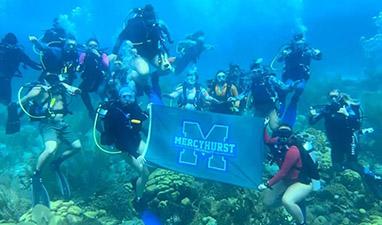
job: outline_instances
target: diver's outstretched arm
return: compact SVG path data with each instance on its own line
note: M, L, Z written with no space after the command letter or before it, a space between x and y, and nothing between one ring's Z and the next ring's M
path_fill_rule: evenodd
M21 99L19 103L19 104L23 104L30 99L31 99L39 95L40 95L41 91L42 91L43 87L39 86L36 86L34 87L23 97Z
M40 42L36 36L31 35L30 37L29 35L29 40L37 49L41 51L44 51L49 47L45 45Z
M320 110L322 111L317 112L317 110L312 107L311 106L309 113L309 124L312 125L313 125L323 118L325 114L325 110Z

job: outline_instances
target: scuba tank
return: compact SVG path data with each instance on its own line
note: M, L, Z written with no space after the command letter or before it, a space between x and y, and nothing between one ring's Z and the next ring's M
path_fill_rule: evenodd
M314 137L310 135L306 137L304 136L302 136L302 143L299 145L303 148L302 151L306 151L310 157L317 166L318 162L319 154L314 148ZM312 187L313 191L319 191L321 188L321 182L319 179L315 179L311 178L312 183Z

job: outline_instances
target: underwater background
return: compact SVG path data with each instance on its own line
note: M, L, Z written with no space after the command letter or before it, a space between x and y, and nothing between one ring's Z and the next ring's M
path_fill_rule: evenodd
M148 3L154 6L159 18L165 21L175 42L200 29L206 33L206 42L213 45L214 49L203 54L197 64L202 81L212 78L217 70L227 68L230 63L238 64L247 71L253 59L260 57L269 65L283 44L287 43L296 32L303 32L309 44L323 51L323 60L313 64L311 77L300 102L297 129L316 135L316 147L322 154L320 165L324 181L323 190L312 194L308 200L308 222L315 225L333 224L354 225L382 224L382 202L369 193L358 174L349 170L332 179L329 169L330 165L329 146L320 126L313 128L308 127L306 116L309 105L326 103L326 93L333 88L338 88L360 100L364 111L363 126L376 129L373 134L362 139L361 163L382 174L382 19L382 0L320 0L172 0L132 1L70 0L62 1L0 0L0 35L14 31L27 54L38 60L28 40L28 35L41 36L51 25L54 17L68 18L67 28L75 34L79 43L84 43L89 37L98 37L101 46L110 52L131 8L141 7ZM117 225L145 224L191 225L293 224L283 209L268 210L262 203L257 191L199 179L165 170L155 170L150 176L145 195L150 211L139 219L132 205L132 187L129 181L134 175L119 156L106 155L98 151L94 145L91 130L92 123L79 99L73 98L70 108L77 113L68 119L80 136L83 147L81 154L68 161L65 166L73 191L73 200L68 202L62 201L53 175L47 184L52 196L52 212L40 207L30 211L30 179L37 157L43 146L37 128L24 117L20 133L6 136L3 131L6 115L6 107L0 105L0 224L97 224ZM36 80L39 74L30 70L22 70L23 78L15 78L13 82L15 102L18 88L24 83ZM167 76L162 82L164 92L172 90L184 77ZM169 50L175 54L175 45Z

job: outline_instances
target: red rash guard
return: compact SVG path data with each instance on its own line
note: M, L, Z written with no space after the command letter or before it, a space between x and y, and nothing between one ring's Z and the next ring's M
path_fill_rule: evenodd
M285 155L284 161L283 159L278 160L277 163L280 169L267 183L269 186L273 186L276 183L283 179L289 183L293 183L297 181L299 176L299 172L300 172L297 168L302 168L302 163L299 150L296 146L293 146L289 147ZM267 131L265 129L264 135L264 139L265 143L269 145L273 145L277 143L278 139L278 137L270 137Z
M297 168L301 168L302 166L302 162L300 157L300 153L297 147L295 146L291 146L287 151L284 159L283 162L281 158L277 163L281 169L267 182L269 186L273 186L276 183L283 179L289 183L292 183L297 181L299 176L299 172L300 172Z

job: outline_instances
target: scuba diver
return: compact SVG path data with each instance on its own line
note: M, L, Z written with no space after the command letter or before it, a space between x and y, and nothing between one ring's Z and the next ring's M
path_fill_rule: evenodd
M268 118L271 126L274 130L278 126L279 120L278 110L279 108L279 97L280 93L291 91L291 87L285 84L277 78L270 68L262 65L263 59L259 58L252 63L250 67L252 75L251 98L251 102L250 106L254 109L254 115L259 117Z
M108 83L109 90L117 90L131 81L135 82L137 91L136 95L141 96L145 93L148 97L150 102L156 104L163 104L161 97L161 89L159 85L159 73L157 72L152 73L150 77L148 73L149 68L145 66L146 63L143 58L139 56L137 50L131 41L125 41L121 48L121 59L112 61L115 66Z
M228 70L228 72L227 81L233 84L238 87L240 94L241 92L240 82L242 77L245 76L244 72L242 70L239 65L235 64L230 64Z
M50 202L49 195L43 183L42 176L42 171L47 168L49 162L52 170L56 173L59 183L60 189L64 199L69 199L71 194L69 185L66 178L60 169L63 162L80 152L81 148L81 143L78 137L75 136L69 125L63 118L69 113L68 106L67 95L76 95L80 93L80 89L69 85L60 81L58 75L49 74L43 77L43 81L24 86L30 88L28 92L24 97L20 98L19 105L27 115L31 117L31 121L39 121L39 130L44 142L44 149L38 159L32 178L32 202L33 206L40 204L50 207ZM57 157L57 152L59 143L67 143L71 148L63 152Z
M89 93L94 92L100 91L100 86L104 85L106 76L107 76L109 65L109 61L106 54L99 50L99 43L97 39L92 38L87 41L86 47L87 47L86 52L80 54L79 59L79 66L78 70L83 73L81 74L82 82L79 87L81 90L81 96L82 100L86 107L88 111L90 118L94 119L95 111L93 105L92 105Z
M301 149L302 147L294 143L292 128L286 124L281 124L270 137L266 128L265 130L264 135L264 140L270 149L271 163L277 163L280 169L270 180L258 186L259 191L264 191L263 200L266 206L271 207L275 205L280 200L287 211L291 214L297 225L306 225L306 212L304 200L312 192L312 179L318 180L319 178L318 170L317 166L307 151Z
M116 43L113 49L113 53L109 57L112 62L117 59L118 53L122 59L131 53L126 54L124 51L120 52L121 46L127 41L131 45L130 49L135 49L136 51L133 58L132 57L135 70L140 77L139 80L147 82L146 83L144 88L146 93L149 97L151 102L155 104L163 104L161 97L161 92L159 84L159 77L173 71L173 69L168 59L166 43L165 44L163 22L158 21L154 9L152 5L146 5L143 9L139 8L133 10L134 16L130 19L128 21L124 29L120 34ZM157 69L150 73L150 65L152 65ZM169 38L169 33L165 35Z
M277 58L277 62L284 62L284 67L282 76L282 80L285 84L290 85L294 87L294 92L292 96L288 105L286 103L287 93L282 94L281 93L279 97L281 105L280 106L280 114L283 118L283 122L287 123L292 126L293 126L296 121L297 111L297 105L298 101L304 90L306 83L310 76L310 65L312 59L317 60L321 60L322 54L320 50L310 47L305 41L304 35L301 33L298 34L294 35L293 39L290 44L286 45L279 54Z
M59 76L61 81L65 81L67 84L71 85L76 77L76 74L79 62L79 55L77 47L77 43L74 37L67 37L64 44L63 48L57 47L51 47L45 44L40 41L34 36L29 36L29 39L36 48L41 51L41 59L43 67L43 72L40 77L40 81L45 75L55 75Z
M144 143L141 137L142 124L148 117L146 113L141 110L136 100L136 91L134 82L128 82L130 83L119 90L119 95L118 100L109 102L107 108L107 112L103 120L103 130L101 134L101 144L106 145L114 145L118 150L122 152L125 160L130 166L136 170L139 175L137 179L133 180L133 185L136 195L134 200L134 204L140 205L144 204L141 200L148 177L149 173L147 166L145 165L144 152L141 154L140 150L144 149Z
M198 31L188 36L183 40L178 42L177 47L177 52L179 56L176 57L175 62L175 74L181 74L187 67L187 66L191 64L196 65L197 62L200 56L204 51L208 50L213 49L212 45L205 44L205 35L203 31Z
M0 103L8 107L8 114L5 132L8 134L12 134L18 132L20 128L20 124L19 117L17 110L17 104L11 103L12 99L12 86L11 84L13 76L22 77L19 67L22 62L24 68L30 67L35 70L42 70L41 65L35 62L28 57L23 50L18 44L17 36L13 33L7 33L2 39L0 43Z
M173 99L178 99L178 107L183 109L194 110L199 110L199 111L203 110L203 106L208 102L213 102L218 103L218 100L215 99L208 94L207 90L202 87L198 82L198 73L196 67L188 71L185 81L179 85L174 91L163 96Z
M227 76L226 72L222 71L218 71L216 74L215 79L212 84L209 85L209 95L218 101L211 103L210 107L210 111L212 112L228 114L236 114L239 112L239 108L240 100L236 99L239 95L237 89L235 85L227 82Z
M361 129L361 110L360 103L356 101L346 94L335 89L329 92L330 103L319 108L312 107L310 110L310 114L309 121L312 125L318 122L319 120L324 119L326 135L331 146L331 155L332 167L334 171L341 171L346 169L350 169L360 174L364 181L374 194L380 198L382 198L382 178L371 172L368 168L361 165L358 161L358 153L360 149L359 138L360 134L372 133L374 130L371 128Z
M43 36L40 41L47 44L52 47L60 47L60 48L64 46L67 35L68 35L65 29L61 26L59 18L54 18L52 28L46 30Z
M250 111L252 103L251 95L252 81L252 74L246 73L248 74L242 74L242 75L239 80L239 87L238 85L239 93L240 93L237 98L240 101L239 106L239 111L241 114L248 115L252 115L252 113Z
M167 38L170 37L168 30L163 23L158 20L153 6L149 4L142 8L133 9L134 16L128 20L126 25L120 34L114 47L112 53L113 53L110 57L112 62L120 52L120 49L124 41L130 41L138 52L136 53L146 61L143 67L148 67L150 62L161 71L166 72L170 72L172 68L168 61L167 50L165 40L163 37L165 33ZM148 68L147 69L144 74L149 73Z

